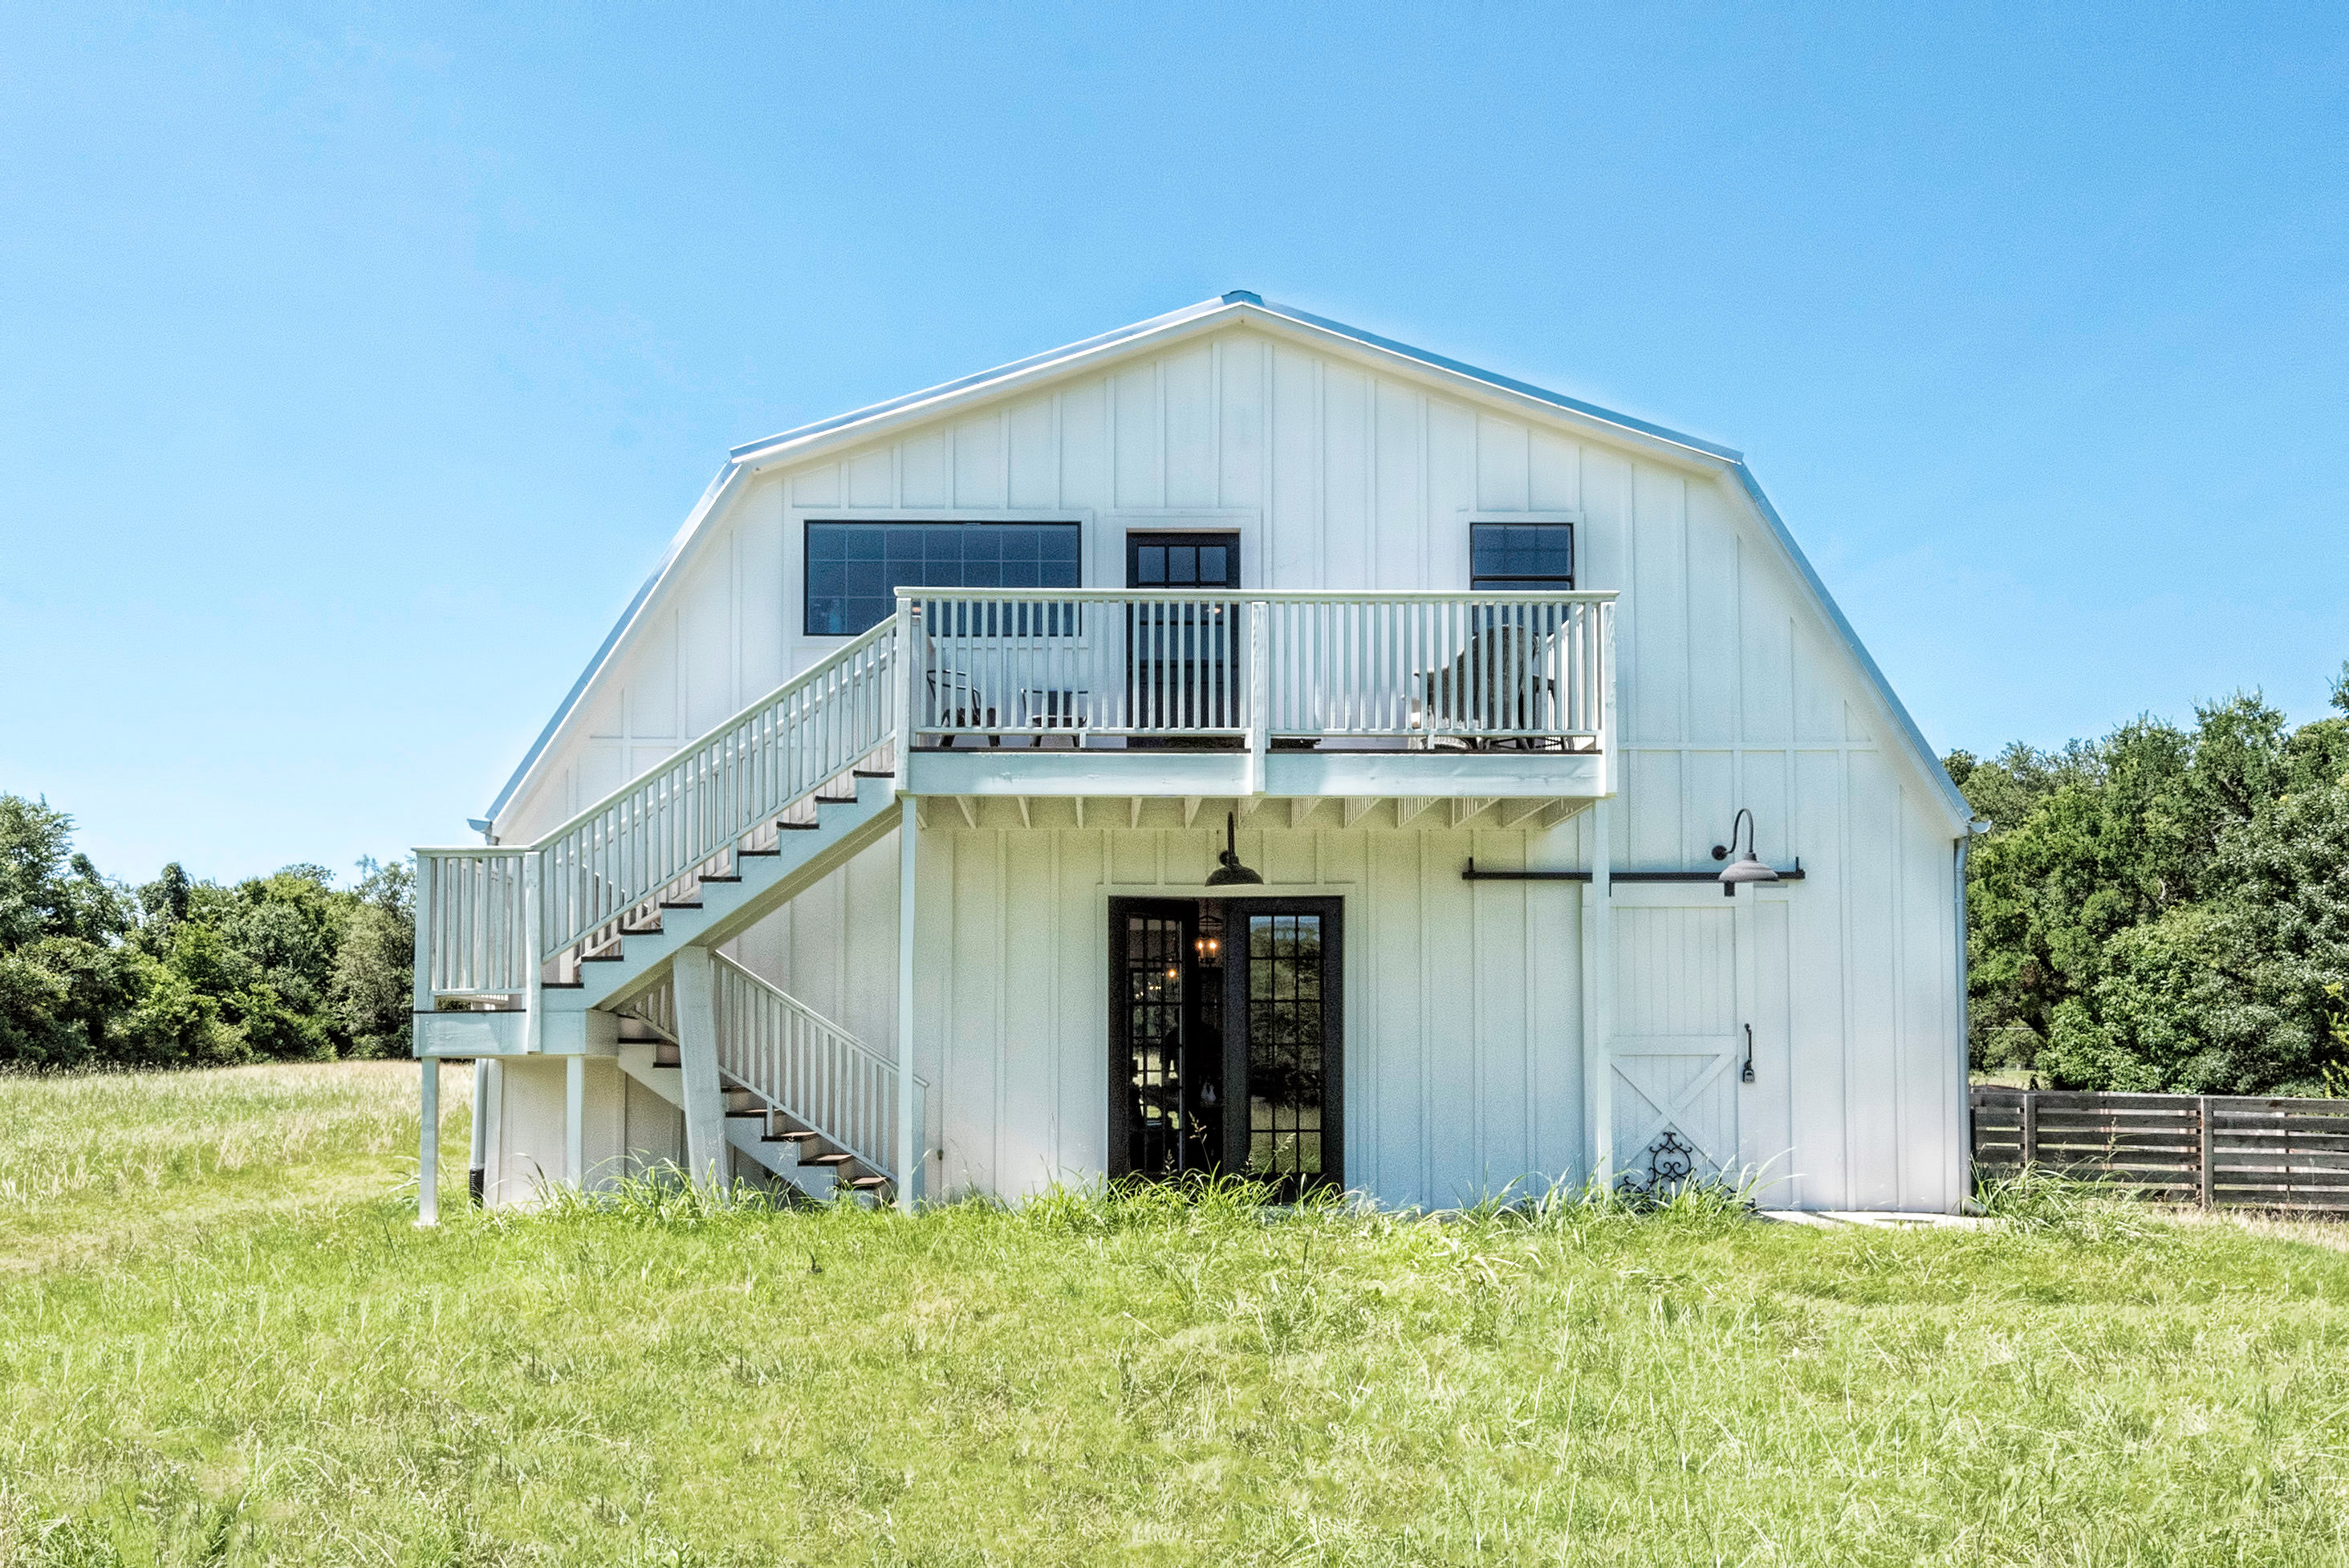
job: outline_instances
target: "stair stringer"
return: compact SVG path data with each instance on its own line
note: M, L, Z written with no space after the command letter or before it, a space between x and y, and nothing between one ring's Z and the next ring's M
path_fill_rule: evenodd
M663 908L660 930L622 934L618 959L590 959L579 964L580 987L547 987L542 1004L549 1012L617 1011L668 975L676 953L685 946L718 947L738 936L896 829L898 819L894 783L887 778L859 777L855 800L820 800L817 828L780 833L777 854L738 856L734 863L740 881L701 882L698 908Z
M793 1184L812 1198L829 1198L835 1181L833 1168L800 1165L795 1141L768 1142L763 1138L767 1119L728 1117L724 1124L729 1146L745 1154L773 1176ZM655 1042L623 1041L617 1057L622 1070L670 1105L683 1109L681 1069L655 1066L657 1047Z

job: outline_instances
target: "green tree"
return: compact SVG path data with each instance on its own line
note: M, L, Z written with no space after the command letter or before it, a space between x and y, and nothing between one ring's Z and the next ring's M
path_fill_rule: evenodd
M120 895L101 878L87 856L70 851L72 819L41 800L0 793L0 1059L69 1066L98 1058L109 1049L109 1021L124 999L125 971L114 945L130 919Z

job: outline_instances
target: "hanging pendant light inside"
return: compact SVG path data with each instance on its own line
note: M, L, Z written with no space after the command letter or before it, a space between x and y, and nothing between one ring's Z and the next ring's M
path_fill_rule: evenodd
M1219 855L1220 865L1206 877L1206 885L1212 887L1262 884L1263 879L1259 873L1241 863L1236 851L1236 813L1227 813L1227 846Z
M1733 830L1727 845L1714 845L1712 851L1714 860L1727 860L1736 847L1739 823L1743 823L1745 832L1746 850L1744 853L1726 866L1719 874L1718 880L1723 885L1724 896L1733 897L1738 884L1775 882L1781 880L1777 872L1759 860L1754 847L1754 822L1750 810L1740 808L1733 822Z

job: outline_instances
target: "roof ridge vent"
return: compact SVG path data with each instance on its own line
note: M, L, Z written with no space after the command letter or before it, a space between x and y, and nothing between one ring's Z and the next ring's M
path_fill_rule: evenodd
M1237 289L1226 293L1221 296L1222 304L1248 304L1261 305L1263 301L1260 295L1254 292L1242 289Z

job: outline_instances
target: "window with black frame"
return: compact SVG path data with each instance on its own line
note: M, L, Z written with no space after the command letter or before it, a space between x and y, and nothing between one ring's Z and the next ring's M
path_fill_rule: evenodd
M1472 591L1535 592L1573 590L1572 523L1480 521L1472 523Z
M855 635L893 615L898 589L1010 588L1072 589L1081 585L1081 525L1073 522L809 521L806 525L805 630L808 635Z

